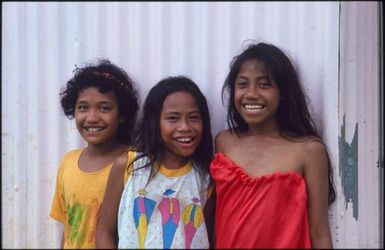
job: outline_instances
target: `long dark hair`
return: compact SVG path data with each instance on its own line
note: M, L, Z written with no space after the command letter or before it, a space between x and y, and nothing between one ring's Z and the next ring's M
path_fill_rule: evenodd
M171 94L176 92L183 91L187 92L195 98L200 112L203 128L201 141L191 158L195 164L193 165L197 172L205 179L204 177L209 175L209 165L213 157L213 146L209 112L207 102L205 97L202 93L197 85L191 80L184 76L177 76L173 77L167 77L156 84L149 92L144 103L142 117L139 122L136 140L136 149L144 154L136 158L134 161L144 156L148 157L150 161L146 166L153 166L155 162L161 160L161 150L164 146L160 134L160 117L164 100ZM156 173L152 167L151 172L151 178Z
M246 122L239 113L235 107L234 103L235 81L241 67L246 61L253 60L257 60L263 62L280 90L280 104L276 116L279 132L282 136L288 139L311 137L315 138L323 144L326 150L326 145L323 143L308 109L306 97L302 88L296 71L292 63L286 54L280 49L273 45L264 43L250 44L242 53L234 57L230 65L230 71L227 76L222 89L222 102L227 94L227 122L231 132L235 132L238 135L243 132L247 132L249 128ZM327 153L329 173L329 204L335 201L335 191L333 181L333 174L328 153Z

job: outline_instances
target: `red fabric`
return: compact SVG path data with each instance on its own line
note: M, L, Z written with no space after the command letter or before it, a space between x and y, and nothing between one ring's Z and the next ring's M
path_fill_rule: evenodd
M259 177L251 177L240 167L222 153L217 153L210 166L210 170L213 177L216 182L216 189L217 195L215 225L216 242L215 248L311 248L307 209L307 196L305 180L300 174L294 172L282 173L275 173Z

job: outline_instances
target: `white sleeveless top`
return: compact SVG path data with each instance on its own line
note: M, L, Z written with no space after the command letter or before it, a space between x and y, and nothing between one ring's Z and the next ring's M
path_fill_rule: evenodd
M118 248L176 248L186 249L191 248L209 249L209 244L207 232L203 214L203 210L207 199L209 176L205 182L194 169L191 162L179 169L175 170L171 170L161 166L153 179L147 184L151 168L150 166L144 168L138 169L146 164L149 160L146 156L139 160L135 161L133 165L134 170L129 176L121 198L118 215L118 229L119 241Z

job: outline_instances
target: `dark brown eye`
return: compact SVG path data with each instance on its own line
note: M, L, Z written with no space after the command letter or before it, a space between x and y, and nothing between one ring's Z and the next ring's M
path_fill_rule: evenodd
M85 105L78 105L77 107L76 105L76 110L81 112L82 111L88 110L86 109L89 108Z

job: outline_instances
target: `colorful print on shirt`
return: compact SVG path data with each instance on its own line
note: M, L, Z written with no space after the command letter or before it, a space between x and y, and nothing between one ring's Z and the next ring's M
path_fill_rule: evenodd
M178 171L161 168L150 182L147 181L150 173L150 168L139 168L146 163L145 158L133 164L135 169L125 185L119 207L118 218L118 231L119 239L118 248L141 249L147 248L148 249L161 248L165 249L176 248L186 249L193 248L208 249L209 245L207 231L203 215L203 208L207 199L207 190L208 182L202 181L199 174L192 167L191 162Z
M185 241L186 249L190 249L191 247L191 243L197 230L204 221L203 209L199 205L200 198L195 197L191 200L194 201L184 209L182 215L184 224L185 234Z
M100 202L96 199L92 199L87 202L85 206L83 206L75 200L75 195L73 194L72 199L68 199L72 202L66 204L67 222L69 226L66 229L66 235L69 237L65 237L69 243L69 244L82 245L86 242L87 243L92 243L95 239L99 214Z
M133 215L135 222L135 227L136 227L138 231L139 247L143 249L147 233L147 226L148 224L154 209L155 205L156 202L152 200L145 197L147 193L145 189L140 189L138 193L139 197L135 198L134 203Z

